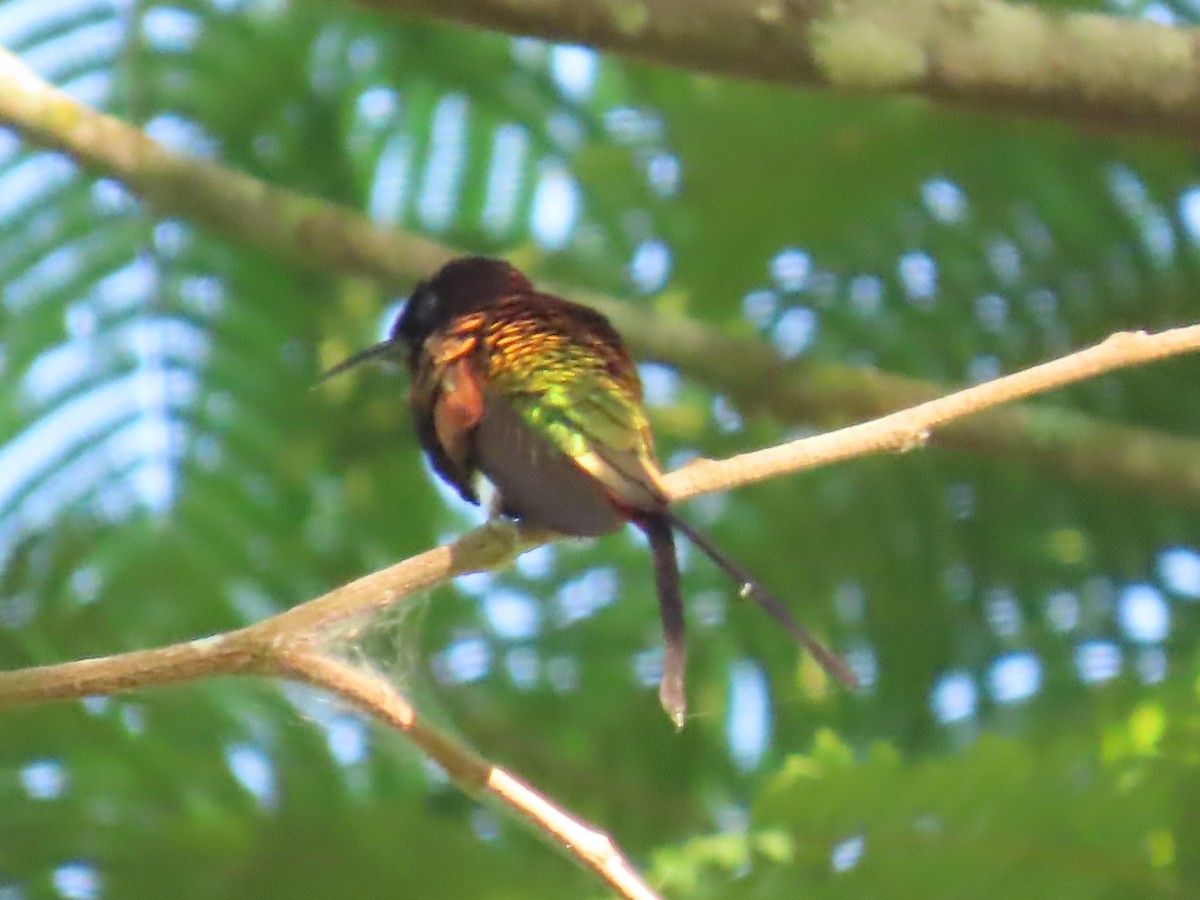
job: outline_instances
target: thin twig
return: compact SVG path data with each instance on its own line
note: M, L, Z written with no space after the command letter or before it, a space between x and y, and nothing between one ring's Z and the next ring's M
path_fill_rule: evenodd
M657 896L645 883L608 835L575 817L506 770L491 763L432 725L427 723L384 677L348 664L319 651L281 646L277 656L281 675L322 688L344 698L403 733L431 759L438 763L460 787L472 793L486 792L517 812L521 817L549 835L585 863L622 896L634 900L656 900Z
M704 493L722 491L793 472L875 452L912 449L926 444L934 428L993 407L1074 383L1105 373L1200 349L1200 325L1191 325L1156 333L1126 332L1115 334L1093 347L983 383L872 421L718 461L701 460L667 475L666 483L674 501ZM1200 481L1200 468L1194 474Z
M836 429L851 422L872 420L944 396L954 388L868 368L804 360L782 362L764 341L724 333L685 318L665 320L634 304L577 290L566 295L600 308L625 335L639 358L666 363L728 398L747 417L769 416L784 426L803 426L807 431ZM1161 500L1175 506L1200 507L1200 439L1105 419L1040 401L1007 403L946 424L931 435L931 446L963 452L979 459L1020 466L1096 489Z

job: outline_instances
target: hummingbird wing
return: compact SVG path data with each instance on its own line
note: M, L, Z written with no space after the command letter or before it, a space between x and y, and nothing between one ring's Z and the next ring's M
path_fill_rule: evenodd
M517 295L493 306L483 337L486 371L485 410L474 447L480 467L497 486L507 507L521 508L526 519L569 533L594 534L614 530L633 511L660 511L667 504L642 403L640 380L621 339L604 317L589 308L549 295ZM555 505L558 524L550 523L542 506ZM572 485L582 473L585 490ZM535 503L539 508L537 516L527 512ZM584 503L583 493L597 498Z
M532 427L508 398L493 389L484 391L484 413L475 432L475 463L497 490L500 511L532 525L548 528L564 534L591 536L613 532L623 524L624 518L609 498L604 486Z

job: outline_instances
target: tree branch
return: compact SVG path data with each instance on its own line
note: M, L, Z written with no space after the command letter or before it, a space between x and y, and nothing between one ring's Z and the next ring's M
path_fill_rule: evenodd
M731 336L688 320L664 320L610 298L575 290L570 296L601 309L624 331L638 356L672 364L696 380L728 396L746 415L767 414L789 424L837 427L850 420L868 420L944 396L948 389L943 385L868 369L830 364L784 363L762 341ZM1042 404L1014 403L947 424L930 438L930 445L969 453L1004 464L1016 464L1082 484L1194 507L1200 506L1200 440L1103 420L1077 411Z
M444 769L453 782L470 795L488 794L517 812L525 822L539 828L607 882L618 894L631 900L656 900L657 895L648 887L609 836L568 813L508 771L490 763L455 738L426 723L386 677L370 669L351 665L329 649L341 636L340 623L370 613L465 572L497 567L513 557L518 531L510 525L496 523L471 532L452 545L436 548L343 586L315 600L239 630L154 649L0 673L0 709L16 705L116 693L221 675L258 674L303 682L334 693L403 734Z
M1200 349L1200 324L1155 333L1127 332L1114 334L1100 344L1036 366L974 386L868 422L719 461L700 461L668 475L667 484L675 501L701 493L721 491L800 470L881 451L904 451L925 445L930 438L932 430L948 422L1018 399L1095 377L1100 374ZM1200 464L1194 471L1200 480Z
M355 704L405 734L424 754L437 761L460 788L475 795L486 792L514 810L529 823L548 834L601 877L622 896L635 900L656 900L657 895L648 887L608 835L590 826L566 812L505 769L488 762L450 736L422 720L415 709L383 677L307 648L279 645L280 674L322 688Z
M160 648L54 665L0 672L0 708L53 699L69 699L197 679L212 674L281 674L278 648L302 639L311 646L313 637L353 618L368 615L409 596L435 587L461 575L500 568L521 553L560 537L554 533L495 520L466 533L461 538L360 578L315 599L240 630ZM779 476L881 451L907 451L925 445L935 427L1004 403L1117 370L1200 350L1200 324L1155 333L1127 332L1114 334L1100 344L875 420L719 460L701 459L663 476L672 502L681 502L702 494L733 489Z
M1065 13L996 0L568 0L352 0L356 5L405 17L418 16L554 41L578 43L663 66L809 88L830 89L849 94L918 96L955 107L992 114L1049 117L1088 130L1122 130L1171 136L1194 144L1200 141L1200 30L1088 13Z
M456 740L421 721L415 710L381 674L349 665L332 650L346 621L364 617L404 598L469 572L498 568L523 550L556 538L554 534L520 529L507 522L495 520L459 539L354 581L323 596L238 631L151 650L0 673L0 709L25 703L111 693L223 674L255 674L300 680L330 690L407 735L467 792L486 790L547 832L626 897L650 900L655 897L605 834L570 816L502 769L493 766ZM992 406L1102 373L1200 349L1200 324L1153 334L1120 333L1092 348L964 390L878 420L717 461L703 460L667 475L664 480L672 500L679 501L709 491L722 490L880 450L905 450L923 445L934 427Z
M315 599L240 630L162 648L0 673L0 708L51 699L67 699L189 680L213 674L281 674L278 648L303 640L309 647L314 636L352 618L370 614L415 593L430 589L462 574L500 568L520 553L558 537L552 532L520 528L502 519L478 527L459 539L363 577ZM914 449L926 443L932 430L952 420L1022 397L1146 362L1200 350L1200 324L1155 333L1131 332L1115 334L1098 345L876 420L720 460L701 460L666 474L663 481L674 503L708 492L723 491L786 474L876 452Z
M261 643L247 629L162 647L53 665L34 667L0 673L0 707L111 694L195 680L208 676L242 674L256 671L262 655Z
M304 267L375 278L387 284L410 284L417 274L435 269L455 255L450 249L412 234L375 228L365 217L315 198L274 186L193 155L174 152L117 118L90 109L40 78L17 57L0 47L0 123L8 123L36 144L66 153L89 170L117 179L141 198L158 214L186 219L233 242L258 248Z
M412 234L377 228L356 211L265 183L210 162L167 149L116 118L86 108L38 77L16 57L0 49L0 119L37 143L67 153L89 169L119 179L161 214L189 219L228 240L271 252L303 268L375 278L386 285L410 285L456 255L453 249ZM784 364L763 342L732 337L685 319L660 317L645 308L569 287L546 286L598 308L611 318L637 356L662 360L729 396L750 412L769 413L788 423L826 425L883 414L945 394L944 386L851 367ZM1101 421L1069 410L1014 405L956 424L938 433L934 443L1012 462L1023 462L1047 472L1110 489L1114 486L1200 507L1200 441Z

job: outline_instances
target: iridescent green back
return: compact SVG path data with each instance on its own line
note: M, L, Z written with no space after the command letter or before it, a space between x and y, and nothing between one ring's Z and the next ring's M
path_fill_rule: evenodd
M506 299L490 309L483 339L489 364L485 380L507 400L531 428L576 461L593 461L587 466L616 498L635 506L650 506L649 496L662 500L650 429L643 409L641 381L620 337L604 317L589 308L546 294L525 294Z

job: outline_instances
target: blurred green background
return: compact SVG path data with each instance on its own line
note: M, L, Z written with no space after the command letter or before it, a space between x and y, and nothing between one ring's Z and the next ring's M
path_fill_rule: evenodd
M433 720L611 833L666 897L1179 897L1200 895L1200 720L1196 708L1200 583L1200 493L1184 484L1068 479L1052 467L936 447L862 460L692 502L684 509L851 661L866 686L852 695L835 687L697 554L684 552L690 635L690 722L676 735L656 702L660 631L647 551L634 533L538 549L504 572L469 577L390 614L367 649ZM466 249L537 263L537 274L749 339L819 381L836 366L870 367L951 389L1054 356L1123 328L1159 328L1200 321L1200 177L1186 147L1147 138L1085 135L1054 124L946 112L914 100L852 100L648 68L569 47L364 14L338 4L281 0L0 0L0 41L47 79L171 145ZM0 131L0 669L159 645L250 623L462 532L481 519L430 478L410 432L402 375L371 370L312 391L319 369L380 336L403 299L367 282L305 272L147 209L122 186ZM398 737L310 690L244 679L2 713L0 717L0 898L198 897L603 897L599 882L499 811L466 798ZM829 406L793 420L752 413L665 355L642 369L663 462L726 456L856 418ZM1085 444L1102 459L1111 422L1143 428L1146 452L1200 431L1200 360L1186 358L1097 379L1036 401L1046 409L1082 411ZM1196 3L1125 3L1109 11L1184 24L1200 17Z

